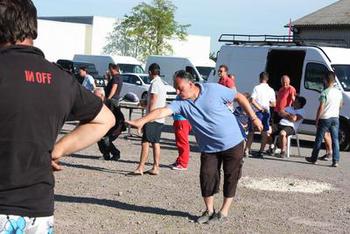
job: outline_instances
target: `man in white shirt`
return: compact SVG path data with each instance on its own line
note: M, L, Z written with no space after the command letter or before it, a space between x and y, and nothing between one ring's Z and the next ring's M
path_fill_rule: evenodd
M304 111L303 107L304 107L306 103L306 99L305 98L301 96L297 96L295 100L292 105L292 106L287 107L283 110L278 113L281 118L282 118L279 123L276 131L271 135L272 139L273 140L278 134L279 138L279 145L281 149L280 157L284 159L287 145L287 138L288 136L296 134L297 131L303 119ZM272 144L271 146L273 148L274 148Z
M256 115L261 121L263 125L263 130L261 133L262 137L261 146L259 152L254 156L258 158L263 158L263 152L267 142L268 134L270 127L269 120L270 122L270 107L275 107L276 99L274 90L268 85L269 75L267 72L262 72L259 76L260 84L254 87L251 98L252 105L256 111ZM250 152L251 146L253 141L254 131L252 124L249 124L249 133L247 139L247 143L245 149L245 155L247 156Z
M153 153L154 161L153 168L147 172L152 175L159 175L160 151L160 141L161 131L165 121L165 117L160 119L157 119L144 125L143 129L142 146L139 164L137 168L134 172L128 173L131 175L142 175L144 171L144 167L148 157L149 149L149 145L151 142L153 149ZM162 108L166 106L166 89L164 84L160 76L160 68L158 64L154 63L149 66L149 75L151 80L151 84L149 88L148 95L147 106L146 110L148 114L153 110L158 108Z
M334 87L335 81L335 76L334 72L328 71L324 78L324 82L326 89L322 91L320 98L319 97L320 103L316 117L316 125L317 129L315 142L311 157L305 157L306 161L315 164L317 160L319 151L321 147L322 141L324 137L325 132L329 131L331 136L333 152L332 153L332 167L337 167L339 162L340 157L339 150L339 141L338 137L339 129L339 115L340 109L342 105L342 93L338 88Z

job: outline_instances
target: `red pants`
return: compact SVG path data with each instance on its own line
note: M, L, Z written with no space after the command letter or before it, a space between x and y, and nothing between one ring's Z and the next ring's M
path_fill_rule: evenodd
M189 134L191 130L191 126L188 120L175 120L173 124L175 134L176 144L176 145L178 149L179 155L176 161L176 163L182 166L183 167L187 168L188 164L190 151L189 138Z

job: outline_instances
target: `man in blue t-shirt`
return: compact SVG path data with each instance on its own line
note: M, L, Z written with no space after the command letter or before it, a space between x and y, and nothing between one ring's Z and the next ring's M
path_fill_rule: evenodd
M243 152L243 138L242 134L236 134L241 132L235 116L230 112L226 105L229 102L236 101L240 104L251 119L254 125L261 131L263 127L261 121L257 118L248 101L244 96L235 90L229 89L221 85L213 83L200 84L194 83L193 76L182 70L175 73L174 78L174 85L181 100L174 101L166 107L156 109L142 118L126 122L140 130L144 124L158 118L162 118L175 114L180 114L187 119L190 123L201 152L200 182L202 195L206 206L206 211L197 220L198 223L208 223L221 222L226 220L231 203L235 194L238 181L241 175ZM219 212L214 212L214 194L219 191L220 179L220 172L221 164L223 164L224 176L224 200Z

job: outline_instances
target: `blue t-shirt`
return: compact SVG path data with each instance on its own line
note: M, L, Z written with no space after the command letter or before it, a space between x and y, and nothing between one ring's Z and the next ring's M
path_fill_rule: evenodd
M197 84L200 88L200 93L198 97L195 101L189 100L175 100L167 106L172 110L174 114L181 114L188 120L192 126L193 132L195 136L201 152L212 153L224 151L237 145L244 140L241 133L240 128L235 117L226 106L227 102L232 102L236 95L237 91L225 87L219 84L213 83L208 83L204 84Z
M84 87L88 90L92 92L93 92L94 88L94 79L91 75L87 74L85 77L83 82L82 85Z

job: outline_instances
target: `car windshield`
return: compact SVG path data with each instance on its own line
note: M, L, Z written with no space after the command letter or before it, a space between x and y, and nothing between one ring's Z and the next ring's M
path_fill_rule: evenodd
M198 71L204 80L207 80L210 73L210 72L215 68L211 67L198 66L196 67Z
M86 67L88 73L91 74L98 74L98 73L94 64L84 63L74 63L74 70L78 71L80 67L84 66L85 67Z
M118 63L118 64L120 68L121 73L136 73L140 74L145 73L143 68L139 65L131 64L122 64Z
M350 65L334 65L332 66L340 83L344 90L349 92L350 90Z
M148 75L140 75L141 78L145 84L150 84L150 79Z

